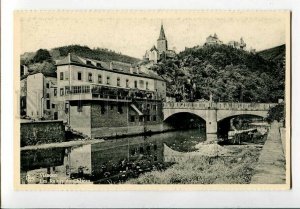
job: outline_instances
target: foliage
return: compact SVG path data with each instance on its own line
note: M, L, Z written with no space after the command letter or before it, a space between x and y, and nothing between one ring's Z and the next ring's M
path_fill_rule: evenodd
M111 60L129 63L133 63L138 61L138 59L119 53L117 53L111 50L100 48L96 48L92 49L87 46L74 45L70 45L68 46L58 47L51 50L51 52L55 59L59 59L60 58L68 55L68 53L76 53L77 55L92 59L100 60L105 61L113 61Z
M182 160L175 164L171 167L164 171L154 171L147 173L143 174L136 179L129 180L127 183L138 184L248 184L251 182L251 178L259 156L259 150L254 148L249 148L247 149L243 148L238 155L230 157L214 157L198 156L192 157L187 160Z
M285 108L283 103L281 103L269 109L267 117L267 121L272 122L276 120L276 121L281 122L279 121L284 121L285 119Z
M45 61L47 61L51 62L52 58L48 50L44 49L39 49L36 53L32 60L32 63L41 63Z
M258 54L255 54L238 49L233 48L225 45L219 45L217 46L209 46L189 48L178 54L177 58L162 61L151 69L155 71L160 75L164 75L168 77L167 94L175 96L178 100L182 100L194 101L200 99L204 99L208 100L212 93L214 101L239 102L276 102L279 98L283 98L284 92L284 82L285 70L283 65L279 65L271 60L266 60Z
M269 60L275 62L282 62L284 59L285 51L286 49L285 45L282 45L275 47L258 52L258 54L266 60Z

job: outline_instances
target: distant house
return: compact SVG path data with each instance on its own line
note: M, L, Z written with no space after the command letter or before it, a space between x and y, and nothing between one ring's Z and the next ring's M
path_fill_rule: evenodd
M164 30L163 25L161 25L161 28L159 37L157 40L157 47L156 49L155 45L149 50L147 50L144 56L144 59L147 60L152 61L155 63L164 58L172 58L176 56L176 54L174 50L169 50L168 47L168 43Z
M224 43L220 40L219 39L216 33L213 35L209 35L206 39L206 41L204 45L220 45Z
M228 46L232 46L231 47L244 50L246 46L246 44L241 36L239 43L238 41L232 41L228 42Z

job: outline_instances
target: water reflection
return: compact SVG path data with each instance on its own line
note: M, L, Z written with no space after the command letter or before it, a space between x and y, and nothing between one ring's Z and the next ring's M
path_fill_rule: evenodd
M52 163L47 164L47 158L53 158L54 154L50 156L44 155L45 159L39 159L39 165L44 168L58 166L51 172L58 173L57 178L86 179L96 183L120 183L130 178L135 178L142 173L157 170L161 170L166 168L171 164L164 162L164 143L168 146L175 150L183 152L187 152L195 150L195 145L200 142L205 140L205 134L203 130L196 130L178 131L152 135L153 136L144 136L130 137L121 139L109 140L104 142L68 148L64 148L64 156L60 166ZM26 163L22 161L22 169ZM34 183L40 182L37 179ZM36 165L32 170L38 167ZM49 169L47 171L49 174Z

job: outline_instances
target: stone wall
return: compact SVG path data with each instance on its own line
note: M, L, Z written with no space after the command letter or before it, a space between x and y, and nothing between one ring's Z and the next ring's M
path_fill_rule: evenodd
M91 128L112 127L123 127L128 125L128 110L127 103L106 102L102 102L96 103L92 103L91 108Z
M21 143L21 147L26 146L41 144L53 143L57 142L61 142L65 141L65 133L64 126L62 121L39 121L37 122L25 122L21 123L20 134Z
M80 101L80 105L78 102L79 101L73 101L75 102L70 102L69 119L70 120L69 123L71 127L71 128L84 134L88 136L90 136L91 130L91 108L90 104L83 101ZM79 105L81 106L79 108L78 105Z

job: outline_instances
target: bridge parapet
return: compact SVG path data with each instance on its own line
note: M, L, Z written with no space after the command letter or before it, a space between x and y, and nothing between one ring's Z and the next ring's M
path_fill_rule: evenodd
M266 111L278 104L276 103L235 103L223 102L219 103L209 102L165 102L163 106L164 109L186 109L205 110L209 109L224 110L246 110L250 111L250 110L254 111L258 110L259 111Z

